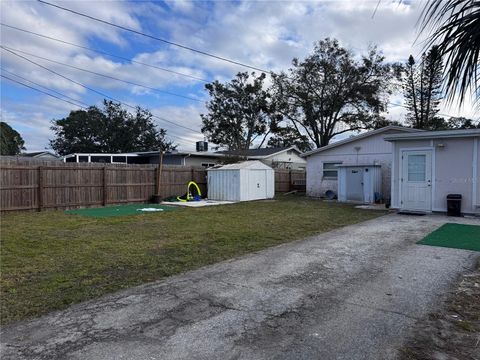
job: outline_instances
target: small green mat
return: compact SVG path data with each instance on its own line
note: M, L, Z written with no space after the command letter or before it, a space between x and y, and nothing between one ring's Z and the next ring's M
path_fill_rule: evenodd
M173 211L177 208L170 206L155 204L129 204L127 205L108 206L97 208L88 208L69 210L64 211L67 214L74 214L89 217L101 218L105 217L126 216L130 215L153 214L160 214L164 212ZM160 209L163 211L142 211L139 209L153 209L151 208Z
M443 247L479 251L480 251L480 226L476 225L470 225L447 223L431 233L416 243L418 244Z

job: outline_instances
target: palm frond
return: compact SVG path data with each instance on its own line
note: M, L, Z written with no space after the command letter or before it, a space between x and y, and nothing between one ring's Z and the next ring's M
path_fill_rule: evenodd
M445 89L448 101L452 102L458 94L460 105L464 102L466 97L471 93L475 102L479 106L480 88L479 78L480 26L480 0L431 0L425 7L420 18L421 28L421 33L428 33L428 39L426 46L438 45L439 52L444 58L446 71L445 78Z

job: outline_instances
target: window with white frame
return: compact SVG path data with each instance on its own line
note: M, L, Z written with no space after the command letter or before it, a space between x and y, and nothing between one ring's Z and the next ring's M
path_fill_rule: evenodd
M127 163L127 157L125 156L114 156L116 155L112 156L112 163Z
M338 177L338 169L336 165L339 165L343 163L341 162L324 162L323 165L323 178L326 179L337 179Z

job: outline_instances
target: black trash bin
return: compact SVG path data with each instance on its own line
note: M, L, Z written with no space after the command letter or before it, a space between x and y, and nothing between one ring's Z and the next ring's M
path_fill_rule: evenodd
M461 205L462 195L460 194L448 194L447 197L447 215L450 216L457 216L457 217L461 216Z

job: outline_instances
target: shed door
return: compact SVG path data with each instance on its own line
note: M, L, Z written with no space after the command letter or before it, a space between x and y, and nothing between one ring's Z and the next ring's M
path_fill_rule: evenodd
M401 189L401 208L406 210L431 211L432 193L431 183L432 177L432 155L431 150L425 150L421 151L402 151L402 166Z
M266 174L265 170L249 170L248 173L249 173L248 177L249 179L248 186L249 200L262 199L267 198L266 179Z
M363 168L346 167L346 199L350 201L357 201L362 202L364 201L363 182Z

